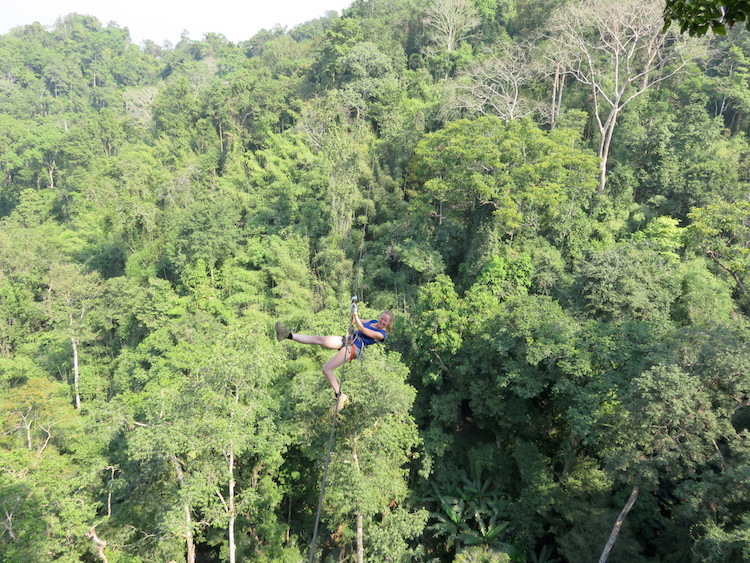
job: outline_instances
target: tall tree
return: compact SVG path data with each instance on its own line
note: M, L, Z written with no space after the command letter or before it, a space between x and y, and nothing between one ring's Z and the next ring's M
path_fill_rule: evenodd
M410 203L412 211L409 223L416 224L421 221L450 269L457 268L482 241L466 236L467 230L478 230L485 224L502 240L509 244L519 240L530 240L537 236L544 237L569 254L578 254L586 232L590 232L592 222L586 217L596 190L594 154L575 148L573 131L557 129L547 134L528 120L512 121L506 125L497 117L486 116L475 120L459 120L424 138L415 149L409 172L414 191Z
M508 44L501 44L485 57L460 72L455 81L449 88L454 95L449 97L449 105L454 105L456 109L487 115L496 115L505 121L531 116L538 111L539 105L531 98L526 90L528 86L538 75L540 70L531 59L531 46L527 43L519 42Z
M600 161L599 191L603 191L606 183L607 164L612 138L620 113L625 106L651 88L682 70L688 61L687 44L683 39L662 32L661 3L650 0L646 3L636 0L629 0L613 5L607 0L596 0L592 2L577 2L560 9L549 22L548 35L567 56L568 71L576 80L589 87L593 105L593 114L599 134L597 151Z
M72 353L72 383L75 408L81 409L79 353L79 347L82 342L92 338L93 334L88 317L102 291L98 275L85 273L75 264L61 264L52 266L50 271L48 303L50 308L49 313L54 322L58 324L70 342Z
M475 35L480 22L476 8L471 0L435 0L425 12L424 25L430 31L431 43L425 50L440 62L446 77L450 74L453 66L453 59L457 50L462 43Z
M271 497L277 492L273 477L281 464L287 438L279 426L278 403L272 393L276 377L284 365L278 347L273 347L269 340L260 337L248 342L245 335L249 332L261 333L263 329L259 322L237 324L228 328L224 341L216 345L207 363L199 370L197 382L205 407L204 423L208 432L217 470L206 472L217 502L209 502L207 513L214 521L214 526L225 530L230 563L244 560L243 553L278 550L279 538L264 536L264 531L274 530L274 502ZM250 530L244 534L237 532L240 524L244 530Z
M96 517L97 503L93 494L101 461L98 452L85 442L94 440L86 434L84 421L71 405L67 386L44 377L36 377L23 384L0 392L0 477L0 549L3 559L12 562L31 561L48 562L78 559L88 552L90 544L86 534Z
M332 548L342 553L352 552L355 561L388 560L387 554L392 554L392 561L408 562L413 555L405 540L421 533L426 515L424 511L410 509L408 503L407 465L419 443L416 425L409 412L415 396L414 389L405 383L407 370L397 357L378 349L367 349L367 356L358 364L349 364L346 368L345 388L352 402L341 415L330 462L324 502L324 520L332 533ZM320 398L312 400L303 396L305 384L295 386L294 399L305 401L296 408L307 419L319 419L326 427L330 419L321 416L321 410L327 412L328 402ZM324 458L325 444L318 436L328 436L323 429L306 422L300 424L298 431L307 444L311 455L318 459Z
M748 287L745 279L750 263L750 202L744 201L734 202L719 201L708 206L693 209L689 216L692 222L687 230L689 247L705 254L722 272L731 276L744 303L748 305Z
M470 0L435 0L431 6L427 8L424 23L433 33L433 41L437 44L449 55L456 49L459 43L471 37L480 22L476 9Z

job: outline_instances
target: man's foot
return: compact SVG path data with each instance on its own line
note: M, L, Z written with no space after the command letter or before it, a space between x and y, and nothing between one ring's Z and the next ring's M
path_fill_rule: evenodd
M340 412L348 402L349 398L347 397L349 396L344 393L340 393L337 396L336 412Z
M277 321L275 325L275 329L277 340L281 341L290 337L290 331L282 326L281 322Z

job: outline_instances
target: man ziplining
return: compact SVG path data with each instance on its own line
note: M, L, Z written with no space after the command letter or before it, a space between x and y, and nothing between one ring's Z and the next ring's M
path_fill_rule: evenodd
M278 321L275 326L276 335L278 341L289 339L299 343L319 346L339 351L321 368L323 373L334 391L337 402L335 410L340 411L348 400L348 396L341 392L339 381L334 373L335 369L356 358L360 357L365 347L378 342L384 342L388 335L393 321L393 313L389 310L384 310L377 319L363 322L358 315L355 295L352 299L352 305L351 324L357 328L346 337L332 335L324 336L292 333Z

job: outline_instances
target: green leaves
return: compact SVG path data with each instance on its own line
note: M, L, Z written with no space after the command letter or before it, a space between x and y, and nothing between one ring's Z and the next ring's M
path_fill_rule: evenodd
M440 250L449 268L454 268L461 261L460 253L469 250L460 243L463 233L488 223L506 241L542 236L569 251L577 251L587 232L578 225L587 223L586 214L596 188L596 161L592 155L571 147L569 135L564 132L546 134L529 121L515 121L505 124L498 118L484 117L472 121L462 120L449 124L442 130L427 136L415 149L409 172L414 194L413 211L422 213L431 208L432 219L424 227L427 235L439 246L443 240L451 241Z
M0 37L0 503L0 551L13 561L93 558L104 541L109 560L179 560L195 550L200 558L298 562L309 537L330 423L331 392L319 369L334 351L272 340L277 318L294 330L337 335L346 329L348 297L356 291L365 302L360 311L394 309L398 323L385 345L369 348L362 363L347 364L343 386L352 401L339 418L324 505L322 559L350 559L360 546L366 560L401 563L453 558L457 561L595 560L632 480L640 479L640 495L615 547L621 559L747 559L748 388L746 144L742 137L748 112L746 34L736 28L681 81L667 80L617 115L621 126L613 138L610 190L597 193L596 115L616 64L605 64L598 91L564 78L560 56L523 36L525 29L543 29L557 2L513 1L478 0L469 4L415 0L368 0L290 31L275 28L236 46L217 34L171 47L130 44L125 30L84 15L63 17L52 30L31 24ZM494 85L510 59L480 63L500 36L537 79L521 89L550 120L452 119L443 78L463 67L487 75L471 84ZM79 358L81 409L73 409L68 381L74 356ZM452 7L464 12L451 30L436 27ZM624 6L606 3L586 17L610 15ZM652 5L632 5L634 19Z
M732 277L742 295L747 299L748 291L744 282L747 272L750 268L750 203L743 201L735 203L720 201L703 208L695 208L689 215L692 222L687 231L689 246L702 252L717 265L720 270Z
M669 317L670 310L678 284L674 262L650 249L631 245L619 245L611 249L594 254L580 265L583 298L592 314L608 320L629 319L658 322L665 322Z
M34 377L23 385L0 392L0 424L5 431L0 442L0 501L7 512L0 543L4 556L14 560L27 559L30 553L36 552L43 561L63 560L68 554L83 551L88 542L86 534L96 515L97 501L97 471L101 458L86 451L84 444L94 439L84 433L84 423L71 406L66 386L42 377Z
M390 540L395 553L409 554L408 541L419 536L426 516L423 511L413 509L408 502L408 464L414 460L421 442L415 422L410 413L417 392L406 383L407 370L398 357L373 346L366 351L364 361L347 364L343 388L352 401L341 414L331 459L324 503L325 520L330 529L344 531L344 546L353 541L352 532L358 516L363 520L364 548L367 552L382 553L391 552ZM315 398L315 402L324 405L326 416L318 422L310 413L298 424L307 432L315 430L317 447L309 452L317 466L322 461L325 451L326 426L330 424L330 400ZM391 520L390 526L397 526L398 535L385 536L380 520ZM373 527L379 530L371 538L368 531ZM319 413L321 407L315 404L314 409ZM318 387L317 394L323 393Z
M709 28L715 35L726 35L727 27L731 27L737 23L747 21L750 11L750 3L743 0L731 0L719 2L712 0L697 1L693 0L667 0L664 12L664 32L668 29L674 20L680 24L680 33L687 31L692 36L701 36L706 34Z
M492 488L494 484L492 478L483 479L476 472L471 479L463 473L459 482L453 485L447 493L442 493L433 482L432 486L435 494L427 500L436 503L437 509L429 515L435 521L427 527L437 539L445 543L447 548L460 553L467 547L481 545L496 551L518 555L517 551L511 544L504 541L508 539L505 533L511 522L501 520L508 518L508 504L501 492Z

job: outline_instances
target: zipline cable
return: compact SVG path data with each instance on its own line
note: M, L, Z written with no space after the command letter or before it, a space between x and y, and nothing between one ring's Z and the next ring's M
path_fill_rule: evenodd
M336 426L339 403L339 396L341 395L345 374L345 368L347 361L341 367L341 379L339 385L339 394L336 398L336 402L334 406L333 417L328 443L326 458L317 507L309 558L309 563L314 563L315 548L321 513L324 494L331 454L335 430ZM352 299L352 308L350 316L350 328L354 317L354 305L357 300L356 294ZM352 347L351 354L354 354L354 345L352 341ZM351 335L352 330L348 331Z

